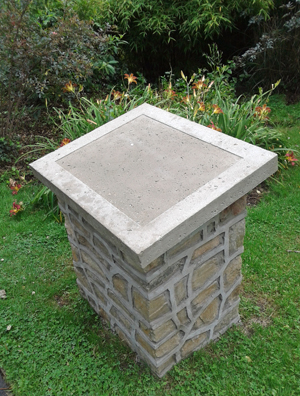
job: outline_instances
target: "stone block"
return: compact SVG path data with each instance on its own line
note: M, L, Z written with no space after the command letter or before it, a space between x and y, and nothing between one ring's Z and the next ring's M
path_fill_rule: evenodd
M202 288L208 281L215 277L218 272L224 261L224 253L220 252L213 257L194 269L192 277L192 289L195 290Z
M107 248L104 244L99 238L94 235L93 238L93 242L94 246L100 253L101 254L105 256L103 257L109 257L111 256Z
M115 274L112 279L114 288L127 300L128 300L128 284L127 280L123 278L120 274Z
M205 253L211 250L220 245L223 241L223 235L218 235L218 236L201 246L194 251L192 258L192 260L194 260L201 256Z
M191 322L189 318L187 313L187 309L185 308L184 308L177 313L177 317L180 322L182 326L186 326Z
M140 324L140 328L143 332L149 339L149 340L154 342L156 343L160 341L169 335L176 330L176 327L173 321L174 320L169 320L167 321L161 325L155 328L149 328L145 326L141 321Z
M240 298L239 299L240 289L240 285L238 285L231 293L227 298L225 302L224 310L225 309L227 309L238 302Z
M232 323L236 323L239 319L238 308L238 306L235 306L235 307L224 315L223 316L220 320L218 324L215 326L214 331L214 338L221 334L222 334L230 327Z
M84 271L81 267L75 266L74 267L74 268L77 278L84 287L90 291L91 290L90 285Z
M243 212L245 209L246 208L247 196L245 195L233 203L224 210L221 212L219 217L220 219L220 223L224 223L229 220L235 216L236 216Z
M154 358L160 358L164 356L173 350L179 345L181 340L181 335L179 331L177 334L176 334L158 347L154 349L139 333L137 333L136 338L136 340L141 347L150 355Z
M182 358L185 358L192 353L208 342L209 338L209 333L208 331L191 338L186 341L181 349L181 354Z
M78 231L84 236L87 238L91 237L90 236L90 233L80 222L74 215L70 214L69 216L70 220L71 223L76 230L78 233Z
M80 257L78 248L74 245L71 243L70 242L71 248L73 259L75 262L79 262L80 261Z
M122 326L122 327L126 328L129 333L132 329L132 327L130 322L117 308L113 306L110 310L110 314L119 321Z
M132 294L134 304L134 308L148 321L150 322L161 317L167 313L171 311L169 298L169 294L170 293L166 292L151 300L147 299L134 288Z
M188 297L187 285L188 277L188 276L183 277L180 281L176 283L174 287L175 297L177 305L178 305L184 300Z
M95 282L91 282L91 284L93 288L95 296L100 300L101 304L102 305L106 306L107 304L107 300L103 293L103 290L101 290L101 285Z
M245 221L244 219L230 227L229 232L229 254L231 255L237 251L237 250L243 246L244 237L245 233Z
M203 240L203 230L199 230L189 237L184 239L184 240L176 245L171 249L167 252L169 259L171 259L175 256L179 255Z
M223 277L224 287L225 292L227 292L236 282L241 276L241 272L242 260L241 256L237 256L237 257L230 261L230 263L229 263L224 271Z
M209 304L199 316L195 322L192 330L196 330L204 326L211 324L218 318L220 305L220 297L217 297Z
M126 343L129 347L134 348L134 344L133 346L132 343L125 333L126 332L122 331L118 325L115 325L114 328L114 330L122 341Z
M108 290L107 295L108 293L108 297L117 305L119 309L125 313L132 319L134 319L134 314L128 309L114 292L110 290Z
M202 291L191 301L191 304L193 315L204 307L207 301L216 291L220 289L219 284L219 280L215 281L210 285Z
M82 250L81 253L82 258L83 262L89 266L92 270L96 272L98 276L103 280L101 281L106 281L107 279L102 269L99 264L99 261L97 261L89 254Z

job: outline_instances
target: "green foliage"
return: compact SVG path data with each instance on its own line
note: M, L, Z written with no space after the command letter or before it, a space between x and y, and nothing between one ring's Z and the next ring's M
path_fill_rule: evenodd
M2 137L0 137L0 164L3 163L8 163L14 160L18 155L19 150L21 146L18 142L14 142L6 138Z
M300 38L300 4L298 0L284 1L276 1L274 10L270 14L270 19L266 21L260 18L251 18L249 29L252 29L255 40L255 44L240 56L235 59L239 67L239 72L247 79L249 88L257 85L269 87L274 80L282 79L281 88L299 95L300 73L300 60L299 56Z
M129 43L131 51L125 54L133 63L136 68L137 64L149 73L160 66L160 73L168 68L170 64L174 65L187 54L187 62L192 53L196 53L198 57L211 39L215 38L226 30L234 29L235 22L242 12L244 16L260 15L265 19L268 15L269 10L273 3L273 0L258 0L251 2L244 0L219 0L213 1L207 0L124 0L103 0L101 22L108 21L112 24L116 24L122 34L126 34L125 38Z
M50 19L45 18L45 14L38 8L31 4L31 0L23 2L4 0L4 5L0 13L0 76L1 80L0 95L0 113L1 125L0 136L12 135L16 129L16 121L20 115L20 107L40 101L48 103L58 103L68 99L68 90L64 88L70 80L87 91L91 91L101 88L104 82L115 72L116 57L121 40L119 36L110 37L105 30L94 30L92 21L82 21L71 8L64 8L54 13Z

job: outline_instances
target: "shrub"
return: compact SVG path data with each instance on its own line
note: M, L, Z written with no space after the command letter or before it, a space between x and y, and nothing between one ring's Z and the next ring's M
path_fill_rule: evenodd
M122 0L103 0L101 4L102 15L101 22L108 21L112 24L116 24L122 34L126 34L124 38L128 41L131 51L125 54L134 65L140 67L146 75L158 76L171 65L181 65L189 63L192 56L196 56L199 64L199 58L207 43L225 31L234 28L235 22L242 14L248 17L255 15L260 15L266 19L273 0L258 0L251 2L244 0L174 0Z
M250 48L240 56L236 58L236 62L243 74L247 79L250 86L260 86L269 87L274 80L281 79L281 87L288 91L300 93L299 89L300 83L300 58L299 54L300 42L300 4L298 0L289 0L283 1L276 1L276 6L269 20L265 21L261 18L251 18L250 23L249 30L252 26L254 36L256 39L256 44Z
M121 41L118 36L110 37L105 30L94 31L92 22L79 20L78 16L69 8L63 9L63 16L55 16L49 24L41 22L41 19L34 17L29 6L31 1L19 2L15 0L5 0L0 13L0 78L2 83L0 90L0 120L2 117L0 136L11 136L16 128L16 122L20 114L20 108L25 105L34 104L38 101L57 103L66 96L62 90L69 80L87 90L101 88L109 76L114 73L116 61L115 56ZM93 83L91 79L93 75Z

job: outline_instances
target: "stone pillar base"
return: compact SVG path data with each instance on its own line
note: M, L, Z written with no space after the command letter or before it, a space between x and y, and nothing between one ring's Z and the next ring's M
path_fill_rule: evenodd
M83 297L88 300L93 309L110 324L111 328L148 364L155 375L162 377L172 366L218 337L239 320L239 288L241 281L241 257L245 227L245 210L246 200L244 196L142 269L129 254L121 250L87 223L77 212L64 202L60 201L60 207L65 217L65 223L72 250L78 287Z

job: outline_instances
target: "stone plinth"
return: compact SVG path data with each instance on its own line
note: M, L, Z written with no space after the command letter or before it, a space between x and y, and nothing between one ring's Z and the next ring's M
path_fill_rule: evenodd
M104 318L124 341L145 361L160 378L175 364L217 337L238 321L239 287L241 280L241 257L245 226L245 194L277 170L277 156L271 153L148 105L143 105L31 164L36 176L57 194L66 222L66 226L73 253L74 266L80 291L96 312Z

